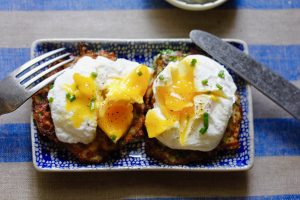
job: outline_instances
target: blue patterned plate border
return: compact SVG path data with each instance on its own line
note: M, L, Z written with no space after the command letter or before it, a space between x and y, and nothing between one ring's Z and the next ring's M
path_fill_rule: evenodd
M100 171L130 171L135 170L144 171L148 170L153 171L242 171L250 169L253 165L254 157L254 137L253 122L252 99L250 86L243 80L229 70L233 77L237 85L241 101L243 116L240 133L240 140L239 138L240 148L236 153L222 152L207 162L199 164L179 165L167 165L147 156L143 142L135 144L129 145L114 156L109 161L98 164L82 164L73 159L69 153L57 149L55 145L38 137L37 129L31 116L31 133L33 161L34 167L39 171L48 172L63 171L61 172ZM31 49L31 56L32 58L49 51L60 47L64 47L74 55L78 55L78 47L82 42L91 50L98 51L102 49L116 53L118 57L136 61L151 66L153 61L153 57L162 50L168 49L188 51L195 46L189 39L43 39L33 42ZM248 54L248 46L244 41L233 39L226 39L226 41Z

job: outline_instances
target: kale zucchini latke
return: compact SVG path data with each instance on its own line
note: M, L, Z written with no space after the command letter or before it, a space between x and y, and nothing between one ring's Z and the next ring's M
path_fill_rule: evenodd
M147 137L145 147L147 155L148 155L164 163L173 165L180 164L197 163L212 159L219 153L224 151L228 152L232 152L236 151L239 147L239 133L241 124L242 116L242 110L240 102L240 98L237 93L233 94L236 98L234 103L232 106L232 114L228 122L227 127L228 128L224 127L225 132L220 142L217 147L212 150L206 151L190 150L186 150L171 148L167 146L160 141L156 137L148 138ZM183 60L187 55L180 51L165 50L156 56L153 65L155 70L153 80L154 80L158 77L157 81L163 82L166 78L166 76L162 76L161 72L167 67L170 62L179 61ZM145 101L147 110L153 110L156 101L154 92L155 88L153 81L146 94ZM160 122L154 120L152 124L156 124L163 123L162 127L167 126L168 122L167 120ZM224 79L224 71L220 71L217 78ZM192 59L188 65L194 67L196 60ZM206 135L204 127L203 130L199 130L199 134ZM192 52L188 55L199 54L199 52ZM221 86L217 84L217 88L222 90ZM207 80L202 82L203 85L207 84ZM168 136L163 136L162 141ZM146 116L146 127L147 125L147 114ZM148 133L149 137L149 129L151 129L147 127ZM167 97L163 97L165 102ZM158 89L165 87L161 83L162 87ZM159 91L165 91L164 89ZM211 93L209 91L208 95Z
M55 132L55 128L53 120L51 114L48 97L49 90L51 90L51 84L37 92L32 98L33 118L38 130L38 133L42 138L50 141L57 145L61 149L66 150L72 154L74 158L83 163L100 163L105 161L110 158L112 154L121 148L129 143L140 141L144 136L144 131L143 127L144 123L144 117L145 107L143 103L139 104L135 103L132 107L132 111L133 115L132 120L130 126L126 132L118 142L114 143L110 137L108 137L97 125L96 135L93 141L87 144L79 143L69 143L61 142L58 138ZM75 64L78 60L84 56L87 56L95 59L96 57L101 56L113 60L117 59L114 53L110 52L103 51L95 52L88 51L86 47L82 45L80 48L80 55L74 62L69 65L63 67L65 68ZM52 73L55 73L61 69L60 69ZM49 100L53 102L53 99Z

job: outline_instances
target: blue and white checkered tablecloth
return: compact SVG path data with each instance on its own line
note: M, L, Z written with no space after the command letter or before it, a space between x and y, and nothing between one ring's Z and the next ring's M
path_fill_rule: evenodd
M4 0L0 0L0 79L25 62L30 59L30 46L34 40L42 38L186 38L191 29L203 29L225 38L236 38L244 40L249 44L250 55L271 68L295 84L300 88L300 0L230 0L224 5L219 8L204 12L191 12L180 10L171 6L162 0ZM39 173L33 168L31 151L30 128L29 122L31 105L29 101L15 112L7 115L0 116L0 199L117 199L121 198L136 199L147 199L151 198L168 199L198 198L209 199L300 199L300 122L295 120L256 90L253 89L254 122L255 134L255 159L254 166L249 172L235 173L138 172L106 173Z

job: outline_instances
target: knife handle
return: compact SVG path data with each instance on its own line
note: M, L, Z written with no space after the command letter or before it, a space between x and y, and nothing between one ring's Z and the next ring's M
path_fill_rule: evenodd
M193 30L190 34L192 41L198 45L202 49L218 61L231 69L240 76L256 88L297 119L300 120L300 90L294 85L285 79L268 68L259 63L252 58L228 43L224 42L219 38L213 35L203 31L197 30ZM216 51L216 46L218 48Z

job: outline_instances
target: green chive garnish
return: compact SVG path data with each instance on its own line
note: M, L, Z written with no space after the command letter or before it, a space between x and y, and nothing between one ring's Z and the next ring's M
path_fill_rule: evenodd
M95 78L99 75L95 72L92 72L91 75L92 78Z
M70 99L71 94L69 93L67 93L66 96L67 99Z
M164 76L162 75L160 75L159 78L159 80L162 80L160 81L164 80Z
M110 138L113 142L114 141L116 140L116 136L115 135L111 135Z
M70 102L74 102L72 101L76 100L76 96L72 94L68 93L67 92L66 97Z
M204 127L207 127L208 129L209 123L209 115L206 111L203 115L204 121Z
M202 85L207 85L208 83L208 79L204 79L206 80L202 80Z
M50 86L50 90L54 88L54 84L51 84Z
M207 129L203 127L202 127L199 132L203 135L204 134L206 133Z
M221 70L218 74L219 77L223 79L225 78L224 70Z
M49 103L51 103L55 100L53 99L55 98L51 97L48 99Z
M165 49L167 50L163 50L159 53L162 54L169 54L173 53L173 50L169 49Z
M166 52L166 54L171 54L173 51L174 50L168 49L164 52Z
M196 59L192 59L191 64L192 68L193 67L196 65L197 61Z
M95 98L92 98L89 104L90 111L94 111L95 109Z
M177 59L177 57L175 56L170 56L169 59L171 61L176 61Z
M202 135L206 133L208 129L209 125L209 115L206 111L203 115L203 121L204 127L201 128L199 132L201 133L199 134L203 134Z
M137 75L140 76L142 76L143 73L140 71L138 71Z
M38 112L39 117L43 117L43 113L42 112Z
M219 84L217 82L216 87L220 90L222 90L224 88Z

